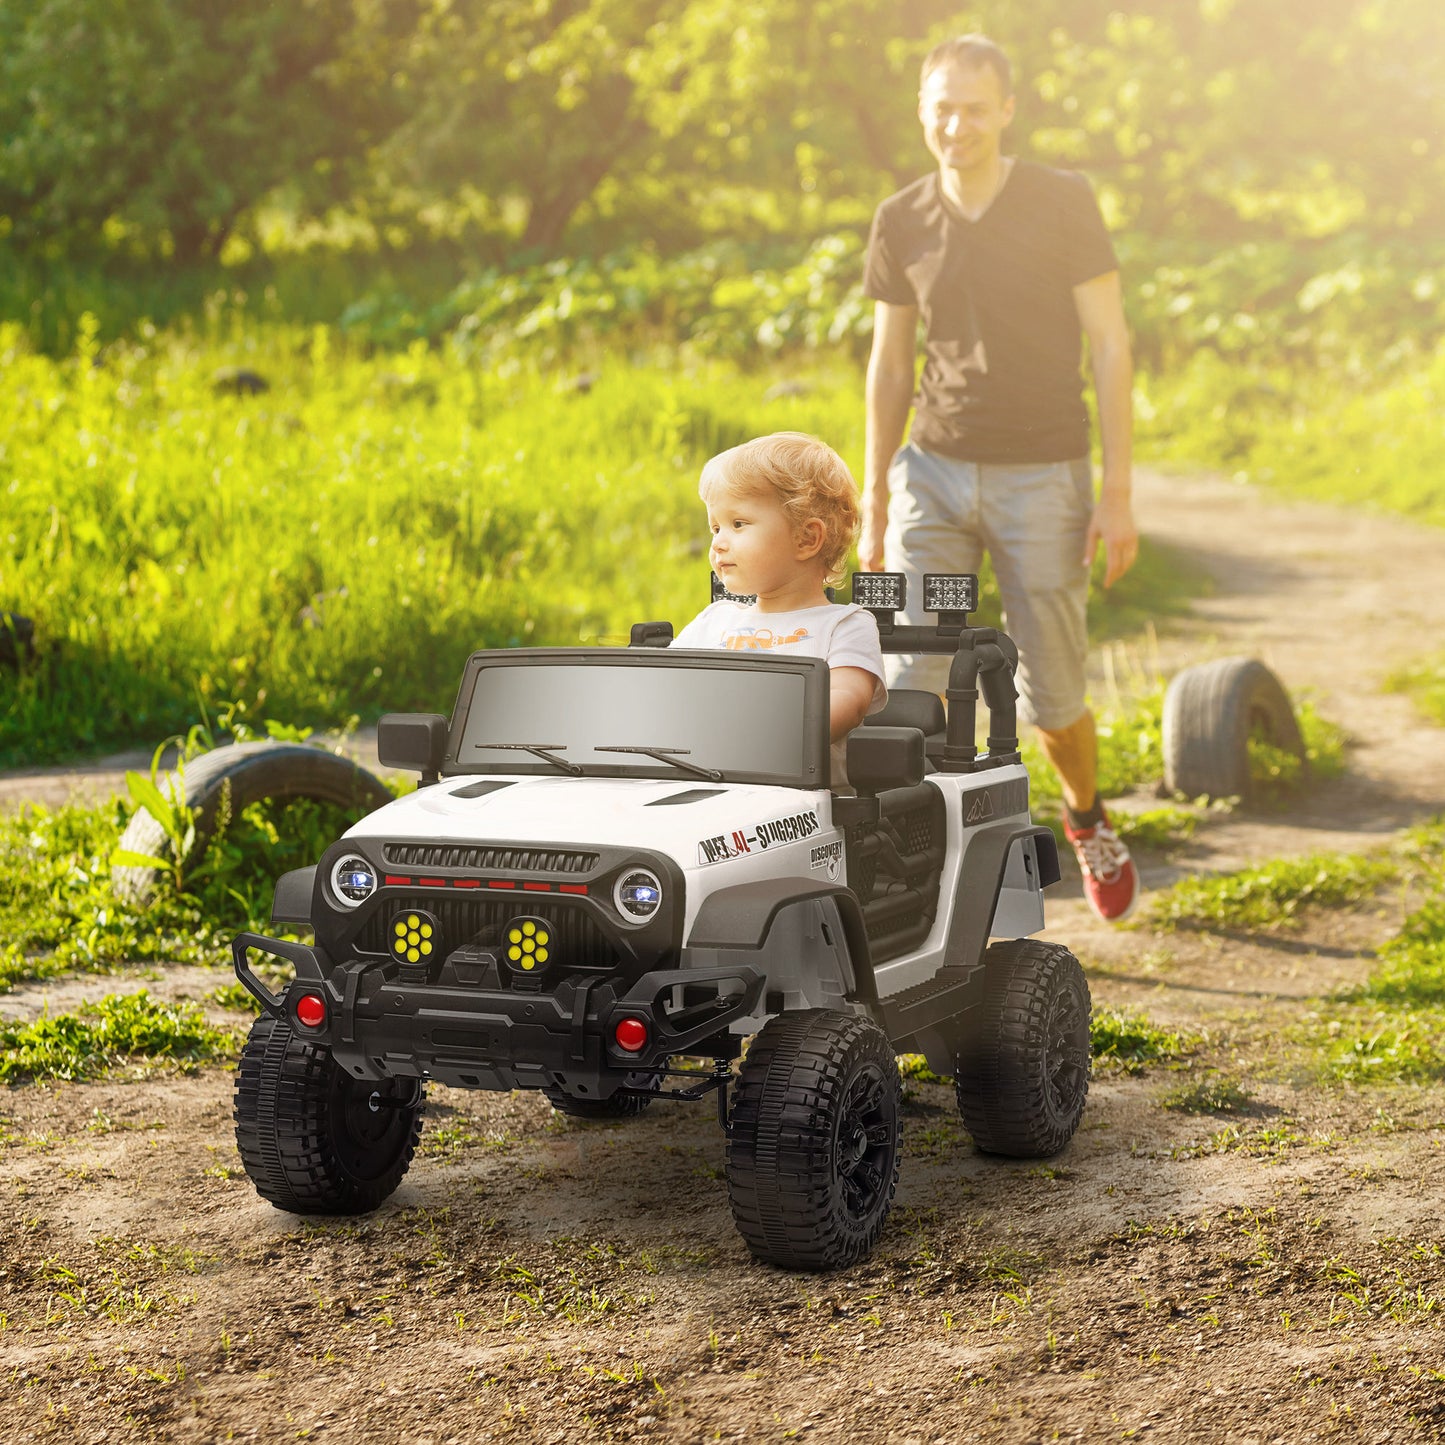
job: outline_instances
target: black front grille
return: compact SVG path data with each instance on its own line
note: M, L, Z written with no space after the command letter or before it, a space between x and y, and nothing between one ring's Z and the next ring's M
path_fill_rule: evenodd
M424 870L439 869L482 871L512 871L579 874L590 872L598 866L597 853L562 850L484 847L422 843L388 843L384 850L385 861L392 866Z
M457 896L447 889L391 896L367 919L353 945L361 953L387 955L390 950L390 929L398 913L411 909L424 910L437 919L441 935L441 952L444 956L467 943L490 949L500 947L505 923L520 915L545 919L553 933L550 962L566 969L577 968L614 970L622 964L616 948L584 906L542 900L535 894L520 893L504 898Z

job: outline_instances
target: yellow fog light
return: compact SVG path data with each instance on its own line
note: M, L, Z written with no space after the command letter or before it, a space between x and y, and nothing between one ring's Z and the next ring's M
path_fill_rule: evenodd
M550 955L551 927L545 920L538 918L515 918L508 924L505 931L506 955L507 962L512 966L523 971L533 971L545 964Z
M391 955L400 962L416 964L431 958L439 945L439 928L435 918L422 910L409 910L396 916L392 923Z

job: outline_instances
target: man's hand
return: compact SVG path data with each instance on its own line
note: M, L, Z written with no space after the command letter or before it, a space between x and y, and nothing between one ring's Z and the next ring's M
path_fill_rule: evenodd
M1103 586L1108 588L1125 575L1138 557L1138 534L1128 497L1115 497L1105 493L1095 505L1087 532L1082 563L1085 568L1091 567L1100 543L1105 547L1106 566Z
M883 570L884 558L884 544L887 521L888 496L885 490L878 488L876 495L866 489L861 500L862 521L858 545L859 570L866 572L875 572Z

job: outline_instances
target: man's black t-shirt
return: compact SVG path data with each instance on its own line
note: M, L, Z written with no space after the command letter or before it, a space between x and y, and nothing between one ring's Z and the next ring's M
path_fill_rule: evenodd
M865 270L864 294L887 303L919 306L925 326L925 360L910 437L921 448L958 459L985 462L1042 462L1067 460L1088 455L1088 414L1082 394L1081 331L1072 291L1076 285L1117 269L1117 260L1088 180L1078 173L1016 160L998 195L977 222L968 222L944 200L937 171L884 201L875 215Z

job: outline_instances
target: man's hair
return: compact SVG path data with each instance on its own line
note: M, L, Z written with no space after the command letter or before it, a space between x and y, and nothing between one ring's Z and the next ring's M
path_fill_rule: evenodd
M921 63L920 89L932 72L946 65L956 65L973 69L985 67L994 71L999 83L1001 96L1006 99L1014 92L1010 61L998 44L981 33L975 32L945 40L932 48Z
M746 496L774 495L796 533L809 519L818 518L824 525L824 542L819 554L825 566L825 582L832 586L843 581L845 556L859 533L861 521L857 486L846 464L834 450L813 436L798 432L780 432L756 438L722 452L706 463L700 476L699 493L705 503L717 490L730 490Z

